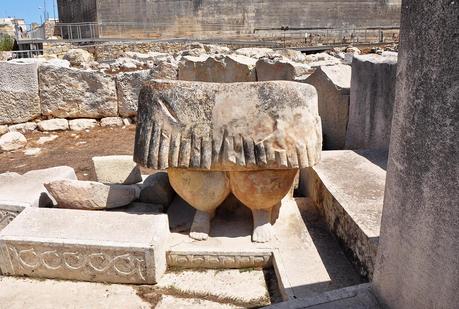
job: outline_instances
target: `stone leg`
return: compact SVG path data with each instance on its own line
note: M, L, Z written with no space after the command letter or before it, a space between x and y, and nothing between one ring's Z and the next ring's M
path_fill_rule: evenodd
M216 209L226 198L230 192L229 180L225 172L215 172L186 169L169 168L168 171L170 184L180 197L181 197L192 206L197 209L190 232L190 237L199 240L207 240L210 229L210 221L213 217Z
M258 170L246 172L229 172L232 192L242 203L252 210L254 225L252 240L255 242L268 242L272 237L271 213L274 206L281 201L284 196L288 193L294 181L297 169L288 169L286 170Z

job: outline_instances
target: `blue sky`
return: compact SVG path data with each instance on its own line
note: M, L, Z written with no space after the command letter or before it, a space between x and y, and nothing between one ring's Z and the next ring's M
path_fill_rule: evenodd
M56 0L0 0L0 18L8 17L23 18L27 21L25 23L40 22L40 15L43 19L43 12L44 2L46 2L46 7L49 17L52 18L54 17L53 6L53 2L56 3ZM56 6L56 17L57 19L57 4Z

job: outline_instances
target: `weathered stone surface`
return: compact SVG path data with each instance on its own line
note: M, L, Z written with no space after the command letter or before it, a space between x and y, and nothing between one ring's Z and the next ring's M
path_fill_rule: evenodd
M97 121L94 119L72 119L74 120L69 120L69 126L70 130L76 131L80 131L92 128L97 126Z
M0 125L0 135L2 135L8 132L9 130L8 126L6 125Z
M351 252L360 269L361 274L371 278L373 274L380 231L386 173L384 169L388 154L384 151L361 151L357 152L347 150L343 151L323 151L321 162L314 167L302 170L301 190L314 200L315 205L325 219L329 228Z
M27 143L27 140L25 136L19 132L8 132L0 137L0 152L16 150L25 147Z
M43 114L61 118L98 118L117 115L117 103L116 88L114 80L109 76L97 71L86 71L73 68L67 68L45 65L39 66L39 81L41 105Z
M256 62L257 81L285 80L291 81L298 80L302 80L308 77L312 72L310 65L299 63L294 62L280 58L276 58L272 59L268 58L262 58Z
M88 63L94 60L94 58L92 54L85 50L81 49L71 49L66 52L63 59L69 61L72 66L79 66L85 63Z
M265 306L270 304L269 294L262 270L249 270L242 272L238 270L210 270L202 271L184 270L180 272L169 272L164 275L158 283L158 287L165 290L170 289L176 291L181 294L203 298L210 298L222 302L232 303L246 308L253 307Z
M269 48L240 48L235 51L236 53L237 54L253 58L260 59L258 58L266 57L274 53L274 50Z
M25 123L11 125L8 127L8 131L11 132L19 131L24 132L34 131L37 127L37 123L35 122L27 122Z
M135 72L127 73L122 73L117 75L116 80L118 100L118 106L119 114L124 117L134 116L137 112L138 98L141 89L145 82L150 80L154 78L151 73L151 70L143 70Z
M37 70L38 64L34 63L20 63L0 62L0 124L9 124L26 122L39 116L41 112L40 105L40 100L38 90L38 77Z
M172 188L169 182L169 178L167 172L159 172L149 176L143 181L142 188L139 199L142 202L148 203L159 204L163 205L167 207L171 204L172 200L175 195L175 192Z
M39 130L44 131L57 131L68 130L69 128L69 124L68 120L64 119L51 119L47 120L39 121L38 126Z
M323 140L324 150L333 150L344 149L349 113L350 88L351 82L351 67L347 65L336 65L334 66L321 66L310 76L304 81L312 85L316 88L318 95L318 100L319 114L322 120Z
M134 161L142 165L157 169L165 169L169 167L229 170L247 170L259 168L277 169L294 168L311 166L318 162L322 145L322 137L320 119L317 108L317 93L311 85L283 81L259 83L231 83L223 84L177 81L154 81L142 89L139 99L139 106Z
M27 208L16 219L0 232L0 266L4 274L11 275L44 278L52 278L117 283L152 284L157 282L166 269L165 248L165 242L169 234L167 215L136 215L117 212L99 212L76 210L36 208Z
M383 56L372 54L370 55L354 56L352 63L352 72L350 96L349 119L345 145L346 149L363 149L367 148L380 149L388 149L389 143L395 93L396 72L397 64L397 57L391 56Z
M0 303L7 308L26 308L30 309L61 308L69 307L69 303L75 309L91 308L132 309L151 309L151 304L143 300L138 296L134 285L110 284L63 280L36 279L20 277L14 277L0 276L0 285L2 288L0 295ZM20 296L17 295L20 290Z
M277 50L269 54L269 56L277 55L282 57L288 60L290 60L294 62L301 63L305 61L306 59L305 55L299 51L290 49L279 49L281 50Z
M391 308L453 308L458 306L459 266L459 204L458 181L459 177L458 108L459 88L458 83L459 61L457 29L458 29L459 1L404 1L402 7L399 59L395 105L393 115L387 176L378 258L373 284L382 304Z
M0 205L8 205L13 207L17 206L17 210L21 210L25 207L31 206L36 207L45 207L52 206L55 202L42 184L46 182L62 179L77 179L75 172L72 167L62 166L30 171L22 175L16 174L0 174Z
M341 60L328 54L324 52L323 53L319 53L315 54L305 55L305 62L311 66L312 68L316 68L322 66L335 65L340 64L343 62Z
M181 80L193 81L214 82L226 83L233 82L247 82L256 81L255 65L256 61L248 57L240 55L233 55L215 58L205 54L198 57L186 56L183 58L179 64L178 71L178 79Z
M94 167L96 178L98 182L106 183L111 184L134 184L142 181L142 178L140 170L136 163L133 160L132 156L128 155L116 155L112 156L94 157L93 156L92 160Z
M57 206L61 208L78 209L84 209L93 210L115 208L125 206L138 198L140 194L140 190L138 186L134 185L124 185L114 184L106 185L98 182L71 180L58 180L45 183L44 185L49 192L57 201Z

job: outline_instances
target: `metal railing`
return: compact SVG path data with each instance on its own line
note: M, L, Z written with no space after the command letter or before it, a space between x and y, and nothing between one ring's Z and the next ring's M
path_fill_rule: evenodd
M56 23L51 31L54 37L68 41L126 40L141 39L180 38L194 38L219 37L223 39L240 38L251 40L265 40L270 39L299 40L308 45L329 45L343 43L389 43L398 41L398 26L390 27L355 28L305 28L284 26L269 28L256 28L250 31L244 25L230 24L188 24L180 25L180 29L168 24L149 24L130 22L121 23L117 22L87 22L85 23ZM45 26L43 26L28 31L19 39L36 39L47 40Z

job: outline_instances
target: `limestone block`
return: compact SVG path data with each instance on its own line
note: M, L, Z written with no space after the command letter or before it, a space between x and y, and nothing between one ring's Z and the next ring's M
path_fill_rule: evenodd
M8 128L8 131L13 132L18 131L25 132L34 131L37 127L37 123L35 122L25 122L27 123L23 123L12 125L11 124Z
M170 205L175 194L175 193L170 184L168 174L165 172L158 172L147 177L142 184L142 188L139 199L142 202L148 203L159 204L166 206L166 207Z
M301 186L304 193L312 198L317 208L325 220L329 228L351 252L360 269L362 275L372 278L380 233L380 229L384 195L384 189L386 177L385 166L388 154L384 151L369 150L356 152L348 150L323 151L321 162L312 168L301 170Z
M100 124L103 127L119 126L123 126L123 119L120 117L106 117L101 119Z
M222 57L210 57L204 54L198 57L188 56L183 57L178 66L178 79L181 80L193 81L216 82L224 83L235 82L245 82L256 81L255 65L256 61L248 57L240 55L233 55Z
M301 63L305 61L306 59L305 55L301 52L296 50L288 49L279 49L281 50L277 50L269 54L269 56L276 55L280 56L286 59L294 62Z
M138 198L140 194L140 188L135 185L127 185L111 184L107 185L97 182L89 181L67 180L56 180L44 184L45 187L49 192L57 201L57 206L61 208L97 210L102 209L107 209L125 206Z
M322 66L335 65L340 64L343 62L341 60L324 52L322 53L313 54L307 55L305 57L305 63L309 64L312 68L316 68Z
M150 70L143 70L135 72L127 73L121 73L116 76L116 83L118 99L118 106L119 114L124 117L134 116L137 111L138 97L141 88L145 82L151 79Z
M109 76L97 71L90 71L46 65L39 66L39 80L40 96L43 114L61 118L99 118L117 115L117 103L116 88L114 80Z
M27 144L27 140L25 136L22 134L18 132L8 132L0 137L0 152L16 150L22 148Z
M92 160L94 166L96 178L98 182L114 184L134 184L142 181L142 178L140 170L136 163L133 160L132 156L128 155L116 155L114 156L93 157Z
M212 169L238 169L247 170L260 168L275 169L295 168L311 166L318 162L322 145L321 125L317 107L317 92L311 85L282 81L258 83L227 83L223 84L177 81L153 81L143 88L140 95L134 161L142 165L157 169L165 169L169 167Z
M169 233L167 215L136 215L119 212L100 212L77 210L34 208L29 208L24 211L0 233L0 266L3 274L17 276L117 283L144 284L155 284L166 270L165 243Z
M44 182L60 179L76 179L76 175L72 167L61 166L47 169L30 171L22 175L15 173L8 173L0 174L0 229L2 228L26 207L49 207L56 203L48 193L46 189L43 185Z
M65 54L63 58L68 61L69 61L72 66L79 66L85 63L88 63L94 60L94 58L92 54L85 50L81 49L69 49Z
M309 65L300 63L293 62L282 58L276 58L272 59L266 58L259 59L256 64L257 81L283 80L287 80L291 81L304 79L312 73L311 67Z
M347 65L336 65L334 66L321 66L309 77L304 81L316 88L318 95L319 114L322 120L323 140L324 150L333 150L344 149L348 121L349 113L350 88L351 82L351 67Z
M39 116L41 114L38 84L37 63L22 63L0 62L0 124L9 124L26 122Z
M395 89L397 62L397 57L391 55L385 56L371 54L369 55L357 55L353 57L350 97L349 120L345 144L346 149L363 149L367 148L380 149L388 149L390 136L392 119L395 96Z
M68 130L69 128L69 124L68 120L64 119L51 119L47 120L39 121L38 126L39 130L44 131L59 131Z
M70 130L75 131L81 131L92 128L96 126L97 126L97 121L94 119L74 119L69 121L69 126Z

